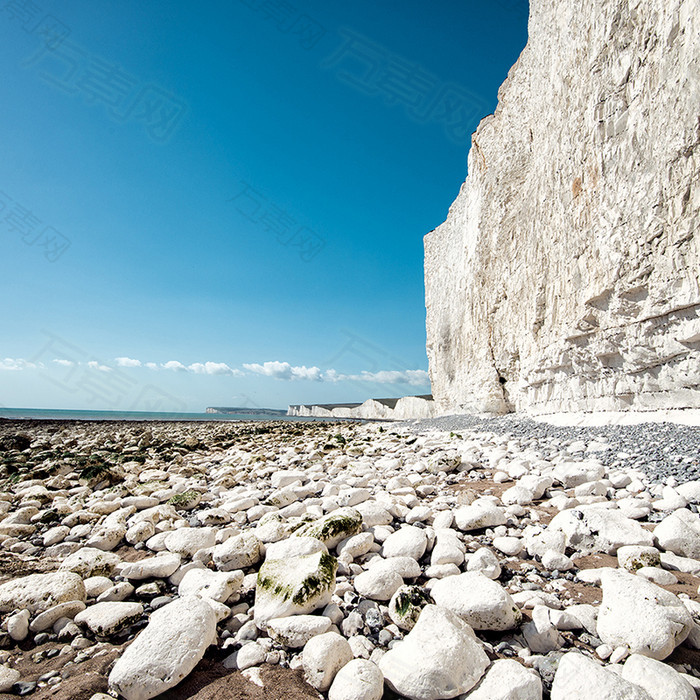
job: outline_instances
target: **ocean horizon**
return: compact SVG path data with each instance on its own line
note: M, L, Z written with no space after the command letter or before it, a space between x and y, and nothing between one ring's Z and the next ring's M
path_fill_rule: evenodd
M283 415L275 416L256 413L254 408L250 414L245 413L227 414L207 413L128 411L104 410L41 409L31 408L4 408L0 409L0 419L27 420L72 420L95 421L215 421L269 421L273 420L294 421L323 420L318 418L297 417Z

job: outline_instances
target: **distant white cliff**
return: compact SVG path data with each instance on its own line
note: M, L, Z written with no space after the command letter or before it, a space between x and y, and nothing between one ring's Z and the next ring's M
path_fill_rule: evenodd
M514 410L535 413L589 410L641 410L700 406L700 2L696 0L530 0L529 42L500 90L497 112L483 120L473 137L468 161L469 175L443 224L425 237L425 264L428 352L433 395L440 411L504 412Z

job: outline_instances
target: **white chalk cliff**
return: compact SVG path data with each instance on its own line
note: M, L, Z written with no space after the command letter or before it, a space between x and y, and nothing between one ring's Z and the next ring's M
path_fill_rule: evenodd
M428 353L433 394L440 410L547 413L557 411L651 409L700 406L700 0L530 0L529 42L500 90L497 112L483 120L474 134L468 160L468 176L444 223L425 237L425 265Z

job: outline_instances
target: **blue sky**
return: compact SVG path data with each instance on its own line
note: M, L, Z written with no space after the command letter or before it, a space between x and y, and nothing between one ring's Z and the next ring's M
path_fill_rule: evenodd
M495 108L497 91L526 42L527 0L356 0L350 4L308 0L230 0L203 4L178 0L0 0L0 290L3 296L0 344L0 404L10 407L201 411L210 404L285 407L290 403L359 401L372 397L427 393L422 236L442 222L465 176L470 132Z

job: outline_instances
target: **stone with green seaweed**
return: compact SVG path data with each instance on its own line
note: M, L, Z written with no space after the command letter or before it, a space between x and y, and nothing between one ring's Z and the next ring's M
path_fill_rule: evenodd
M265 561L258 572L255 599L255 620L257 627L264 630L268 620L279 617L309 613L328 604L335 588L337 567L338 563L335 557L321 551L313 554Z

